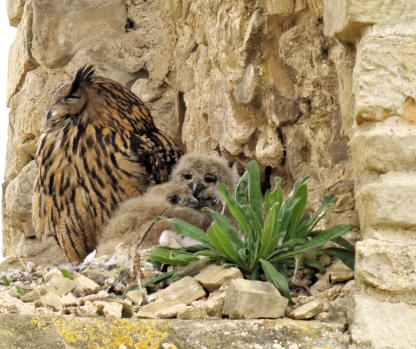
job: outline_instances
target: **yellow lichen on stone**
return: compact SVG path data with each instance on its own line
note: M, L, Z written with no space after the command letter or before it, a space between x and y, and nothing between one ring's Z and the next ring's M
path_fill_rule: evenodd
M137 349L146 348L159 348L161 341L168 335L167 330L170 326L170 322L165 322L161 325L157 326L155 321L143 321L138 324L125 319L119 319L112 322L106 322L106 320L97 319L92 321L86 322L81 319L65 317L66 318L56 318L54 322L62 337L66 343L84 342L88 343L88 349L117 348L123 345L132 346ZM176 348L173 345L172 349Z

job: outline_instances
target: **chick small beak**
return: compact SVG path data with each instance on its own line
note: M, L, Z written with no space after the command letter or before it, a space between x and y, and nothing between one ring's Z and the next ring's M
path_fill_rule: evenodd
M198 186L198 183L197 182L193 182L192 185L192 193L196 193L195 192Z
M198 200L193 196L191 196L189 200L189 204L191 208L197 208L198 206Z

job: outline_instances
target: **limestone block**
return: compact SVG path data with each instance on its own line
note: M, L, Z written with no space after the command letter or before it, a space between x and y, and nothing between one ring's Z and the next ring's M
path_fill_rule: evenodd
M354 343L360 348L387 349L387 348L404 349L412 348L416 342L416 310L414 306L403 303L391 303L379 300L369 296L360 294L354 296L354 302L352 332L352 338Z
M17 31L16 37L10 49L8 61L8 78L6 96L8 107L10 102L10 98L17 92L23 83L27 72L35 68L38 64L32 56L32 41L33 15L32 0L25 3L22 20Z
M78 296L82 296L89 295L95 293L97 293L101 288L101 286L96 283L92 280L79 273L75 272L74 271L73 275L76 288L74 293Z
M26 0L8 0L6 1L7 7L7 12L9 20L9 24L12 26L16 27L18 26L23 14L23 9L26 2Z
M75 288L76 285L74 281L61 275L55 275L45 284L37 288L39 293L42 295L46 293L52 293L58 296L62 296L66 294Z
M362 230L372 227L388 227L405 228L416 227L416 218L413 208L416 207L416 173L390 172L380 176L379 181L371 183L360 188L356 196L357 209L360 217L360 222Z
M156 293L156 298L161 299L180 302L184 304L189 304L193 301L205 296L205 292L201 285L194 279L189 276L187 276L173 283L166 288L161 290Z
M140 307L140 308L137 314L137 318L171 318L176 317L177 313L184 312L187 307L185 304L177 300L169 300L161 299L156 301Z
M357 123L361 124L365 121L382 121L391 116L395 115L411 121L416 121L416 109L415 105L416 87L413 82L416 78L416 57L414 53L416 46L416 18L393 24L382 24L373 26L367 30L357 47L356 63L353 74L354 80L353 90L355 97L355 114ZM396 2L402 4L402 1Z
M33 2L34 6L33 11L33 31L32 54L38 62L50 68L55 68L63 65L68 62L76 51L81 47L85 46L87 42L93 42L105 38L109 40L125 32L126 17L125 10L124 1L118 0L109 0L102 3L66 0L57 2L51 2L47 0L38 0Z
M410 171L416 169L416 125L403 120L397 117L392 117L381 123L371 123L363 124L356 132L350 143L350 147L356 170L356 175L358 180L367 171L375 171L381 173L385 173L389 171Z
M416 243L402 242L381 241L372 239L367 239L356 244L356 252L355 277L360 286L369 287L383 293L383 295L392 297L402 294L408 300L415 300L416 284Z
M16 178L9 182L6 188L4 196L4 206L3 211L4 223L13 229L16 233L18 232L27 236L35 236L32 224L32 219L31 210L32 206L31 199L33 192L33 185L35 176L37 172L37 167L35 161L31 161L25 166Z
M362 28L375 23L383 23L387 19L390 21L398 20L416 11L416 2L405 0L391 0L387 1L373 0L324 0L324 26L325 34L329 36L334 36L342 40L353 41L358 37Z
M241 279L235 279L230 281L230 283L227 289L223 310L223 314L228 315L230 319L244 319L267 318L278 318L284 315L286 307L288 303L288 299L280 295L279 291L271 283L267 282L256 281Z
M290 14L294 11L295 7L295 1L293 0L267 0L266 3L266 8L267 14L274 15L276 14L281 15L286 15Z
M243 278L241 271L237 268L233 267L229 268L222 266L214 264L210 264L202 269L201 272L194 277L197 281L203 285L207 290L211 292L217 289L222 285L228 283L232 279L239 278Z
M62 305L59 298L56 294L51 292L48 292L41 296L39 300L35 302L35 306L40 307L44 306L50 308L54 311L61 311L62 309Z
M37 138L41 132L41 128L52 98L52 93L58 84L70 81L72 76L60 70L49 70L43 67L39 67L36 69L28 72L25 77L24 82L17 93L10 99L10 121L8 153L10 158L15 158L15 161L7 161L5 174L6 180L10 180L14 178L28 162L29 160L33 159L36 150Z
M312 301L304 304L296 308L292 311L290 313L288 316L295 319L310 319L314 317L319 313L324 310L324 303L320 300L314 300Z

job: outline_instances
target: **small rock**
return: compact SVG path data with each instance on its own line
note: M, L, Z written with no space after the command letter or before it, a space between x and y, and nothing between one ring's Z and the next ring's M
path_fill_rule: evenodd
M134 304L138 305L142 305L146 299L147 297L147 293L145 288L141 288L143 289L138 289L127 292L126 297L131 300Z
M327 269L327 274L329 275L331 282L335 283L337 282L341 282L353 279L354 277L354 272L346 266L343 262L339 260L335 260L333 264Z
M72 293L69 293L65 295L60 297L60 303L64 306L74 306L78 304L79 299L75 297Z
M340 294L341 297L345 297L346 296L352 292L353 289L354 291L355 285L355 280L349 280L342 288Z
M76 272L74 272L74 281L76 286L75 293L78 296L85 296L91 294L96 293L102 288L97 283L81 274Z
M323 310L324 306L323 302L319 300L315 300L308 303L302 305L293 310L288 316L294 319L304 320L306 319L310 319L314 317Z
M103 313L106 319L111 320L113 320L121 318L122 316L123 305L117 302L105 302L103 309Z
M55 293L51 292L48 292L41 296L39 300L35 302L35 306L40 307L41 307L45 306L50 308L54 311L61 311L62 309L62 305L59 298Z
M156 299L162 299L170 301L176 301L188 305L193 301L205 296L206 294L203 288L196 280L189 276L187 276L173 283L165 289L159 290L156 294Z
M232 279L243 278L241 271L237 268L233 267L227 267L221 266L214 264L210 264L203 268L200 273L195 276L195 280L202 284L208 291L212 292L219 288L221 285L226 284Z
M315 316L315 320L322 321L328 321L331 315L329 312L321 312Z
M62 296L66 294L75 288L76 285L74 281L59 274L52 274L54 275L50 275L49 280L46 284L42 285L37 288L37 291L42 295L46 293L53 293L58 296Z
M228 315L230 319L243 319L266 318L277 318L283 316L288 303L288 299L280 295L279 291L269 282L265 282L239 279L235 279L230 281L225 298L223 310L223 314Z
M88 302L83 305L78 307L78 308L77 312L78 316L86 316L90 317L92 316L96 316L98 312L98 309L96 305L91 302Z
M98 293L89 295L79 298L79 304L83 305L84 304L88 301L105 300L106 300L109 298L109 294L105 291L104 290L100 290Z
M180 319L192 320L197 319L208 319L209 317L205 310L201 307L193 305L189 305L191 306L187 306L177 314L177 318Z
M177 300L167 300L161 299L154 302L140 307L140 309L136 316L139 318L174 318L180 312L185 311L186 305Z
M29 292L22 295L19 294L19 298L24 302L34 302L40 298L39 291L37 290L33 290Z

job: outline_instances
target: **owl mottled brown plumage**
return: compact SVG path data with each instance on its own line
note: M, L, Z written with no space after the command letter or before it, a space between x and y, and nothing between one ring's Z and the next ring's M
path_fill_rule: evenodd
M114 252L115 247L118 243L123 242L128 246L136 242L155 219L159 215L169 218L174 217L184 220L203 229L207 228L212 220L208 212L196 210L198 203L192 194L192 190L185 184L170 181L150 188L145 194L140 196L131 198L121 203L118 208L114 213L98 239L98 255L110 254ZM159 221L154 224L147 233L141 247L146 248L157 245L159 240L160 234L167 229L174 229L173 225L169 222L165 221Z
M167 181L172 167L182 154L181 150L162 132L155 125L148 109L137 96L115 81L94 75L93 66L80 68L71 84L58 88L56 101L48 112L44 130L39 140L36 158L38 166L38 172L35 181L32 205L34 227L38 236L55 235L60 247L69 261L80 261L95 248L97 235L119 202L140 194L149 186Z

